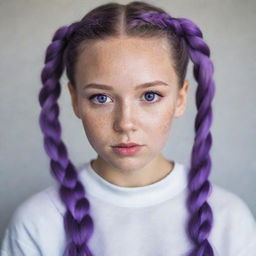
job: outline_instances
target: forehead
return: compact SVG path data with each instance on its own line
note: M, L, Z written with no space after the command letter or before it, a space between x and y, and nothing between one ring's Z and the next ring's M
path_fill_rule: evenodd
M92 83L109 84L113 86L128 86L140 84L156 80L162 80L168 83L176 83L177 79L173 66L170 49L167 39L163 38L146 39L144 38L121 37L104 40L97 40L86 45L79 56L76 67L76 80L78 84Z

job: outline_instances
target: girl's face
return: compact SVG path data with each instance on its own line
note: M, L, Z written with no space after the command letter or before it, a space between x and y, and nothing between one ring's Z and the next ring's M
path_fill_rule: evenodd
M188 85L187 79L182 89L178 90L177 77L170 59L168 43L166 39L147 39L123 37L89 43L80 55L77 63L75 76L76 90L68 83L69 88L72 98L73 109L77 117L81 119L85 132L90 143L106 167L125 172L150 167L149 163L157 157L167 141L173 118L182 115L185 108ZM137 154L130 156L121 156L114 152L112 146L122 142L134 142L143 146ZM154 82L154 86L146 87L141 84ZM95 84L103 85L98 88Z

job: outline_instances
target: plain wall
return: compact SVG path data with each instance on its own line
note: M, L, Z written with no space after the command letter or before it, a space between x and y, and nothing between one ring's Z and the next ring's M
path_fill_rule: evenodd
M16 207L33 194L51 185L55 182L50 173L49 160L43 148L43 137L38 122L39 114L41 109L38 100L39 91L42 87L40 76L43 66L46 48L50 44L53 34L60 26L67 25L79 20L91 9L106 2L102 1L40 0L0 0L0 44L1 54L0 63L1 93L0 108L1 114L0 141L0 240ZM256 175L255 139L256 123L256 88L255 84L256 76L256 35L255 31L256 23L256 4L255 0L247 1L225 1L221 0L209 1L158 0L149 2L164 8L173 16L189 18L199 26L203 33L204 39L211 51L211 59L214 65L214 79L216 87L216 92L213 102L213 121L211 130L213 138L213 144L210 152L212 159L212 171L210 177L211 181L240 196L247 204L256 217L256 191L255 187ZM73 162L78 166L96 156L85 135L81 121L75 116L71 107L71 99L66 85L68 80L65 75L61 78L62 90L59 102L61 111L60 116L62 127L62 138L68 148L69 155ZM189 163L194 136L194 121L196 113L195 100L195 90L197 85L192 74L192 65L190 61L187 78L190 82L188 105L185 114L174 122L169 140L162 152L166 157L185 163ZM126 3L129 1L119 1L119 3Z

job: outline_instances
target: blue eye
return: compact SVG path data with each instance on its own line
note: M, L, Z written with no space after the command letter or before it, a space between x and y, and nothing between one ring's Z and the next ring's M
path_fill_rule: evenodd
M105 103L105 101L108 96L104 94L94 94L90 96L89 99L91 101L95 98L97 98L99 103L99 105ZM154 91L149 91L145 92L145 95L150 95L149 97L145 97L148 99L147 102L157 102L158 100L157 101L153 101L151 100L155 98L155 94L156 95L160 97L164 97L158 92ZM97 102L96 104L98 104Z
M152 100L153 98L154 100L155 96L156 95L160 97L164 97L162 95L157 92L152 91L149 91L145 92L145 95L154 95L146 98L149 99L150 103Z
M107 96L103 94L95 94L89 97L89 99L90 101L95 98L97 97L97 98L100 102L101 103L106 103L101 101L107 100L106 99Z

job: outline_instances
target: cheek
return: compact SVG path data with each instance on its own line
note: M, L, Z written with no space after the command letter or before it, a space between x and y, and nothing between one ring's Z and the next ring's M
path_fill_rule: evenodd
M172 113L164 113L166 114L159 115L158 118L155 119L155 130L159 132L157 133L161 136L162 134L163 136L168 135L172 124Z
M101 141L104 141L104 136L108 137L108 130L106 125L110 122L105 118L101 116L101 118L98 118L97 115L96 115L92 113L82 113L81 117L84 129L84 130L89 141L93 144L98 143L98 138L101 138Z
M172 112L170 111L167 112L165 109L165 112L157 115L155 115L154 119L149 123L145 126L145 130L144 130L146 138L148 138L146 140L148 144L148 146L152 152L156 153L161 151L167 142L171 128L172 120Z
M158 129L158 131L162 133L166 133L169 130L172 123L174 112L174 108L173 104L165 104L160 107L154 114L151 121L151 125L149 125L155 128L153 129Z

